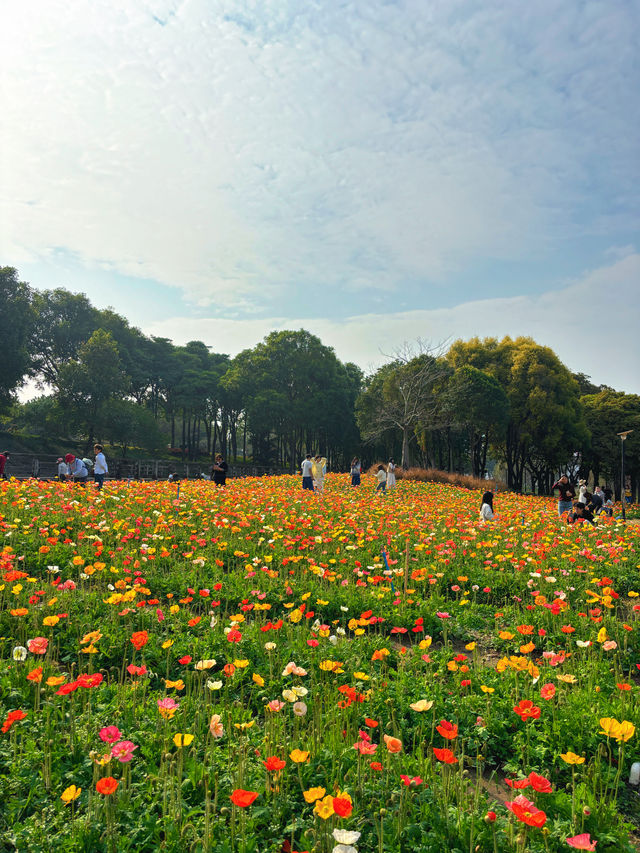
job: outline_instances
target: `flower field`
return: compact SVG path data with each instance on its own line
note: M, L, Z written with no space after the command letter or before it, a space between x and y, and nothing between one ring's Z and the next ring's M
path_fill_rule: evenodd
M302 491L297 477L236 480L221 490L208 483L109 483L101 493L89 488L33 481L0 483L0 851L254 851L258 853L340 853L595 850L599 853L634 851L632 824L640 822L639 788L628 785L631 763L640 760L640 527L602 518L596 528L560 523L553 501L504 493L495 496L496 522L479 524L480 493L450 486L401 481L391 494L374 496L372 478L353 490L345 476L328 474L324 496Z

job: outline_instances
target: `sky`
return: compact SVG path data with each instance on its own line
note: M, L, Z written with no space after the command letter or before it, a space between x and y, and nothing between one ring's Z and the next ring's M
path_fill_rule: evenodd
M492 0L77 0L25 0L4 10L0 44L0 265L14 266L35 288L83 291L98 308L111 306L148 334L168 336L177 344L200 338L217 351L233 354L255 344L273 329L308 328L339 355L371 371L403 343L420 338L435 344L475 336L529 335L552 348L570 368L619 389L640 393L640 214L637 189L640 176L640 5L632 0L541 0L529 4Z

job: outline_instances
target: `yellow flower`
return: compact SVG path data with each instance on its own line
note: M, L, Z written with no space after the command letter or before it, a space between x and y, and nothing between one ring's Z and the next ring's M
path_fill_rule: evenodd
M251 721L240 723L234 723L234 727L240 730L246 730L252 727L256 723L254 722L256 721L252 720Z
M576 683L577 679L574 675L570 674L558 674L557 679L565 683L572 684Z
M560 756L565 763L572 765L582 764L585 762L585 758L574 753L569 751L563 754L561 752Z
M233 663L236 667L241 669L246 668L249 664L249 660L245 659L234 659Z
M430 710L434 703L432 700L421 699L414 703L409 704L411 709L417 712L424 712Z
M47 686L51 687L58 686L64 683L66 677L62 676L50 676L46 682Z
M597 640L599 643L603 643L608 639L607 634L606 628L602 627L599 631L597 636Z
M295 763L303 763L307 761L309 757L310 753L307 751L303 751L298 749L294 749L290 754L290 759Z
M303 615L299 608L295 608L290 614L289 618L292 623L299 623Z
M608 737L616 737L616 733L619 729L620 724L618 722L615 718L610 718L606 717L600 719L600 725L603 733Z
M366 673L359 671L354 673L354 678L358 680L370 680L370 678Z
M61 800L66 804L67 804L75 800L80 796L82 789L73 784L64 790L60 797Z
M58 616L48 616L43 619L43 624L48 627L52 627L56 625L60 620Z
M264 678L257 673L253 673L252 678L253 682L262 687L265 683Z
M483 684L481 686L480 684L480 689L485 693L489 694L494 692L495 688L490 687Z
M174 640L167 640L162 643L162 649L166 649L170 648L173 644Z
M500 631L499 634L500 639L505 640L509 640L513 639L515 635L512 633L508 631Z
M421 640L419 644L419 648L422 650L426 650L427 649L431 646L432 642L432 636L428 636Z
M304 799L309 804L324 797L326 793L326 789L322 787L313 787L303 792Z
M335 662L331 660L327 659L319 662L319 667L322 671L326 671L328 672L333 671L338 669L343 665L339 662Z
M183 690L185 686L184 682L181 678L175 681L168 680L170 679L165 679L165 686L167 689L174 688L177 690Z
M194 735L187 733L184 734L180 733L176 733L173 738L173 741L176 747L189 746L194 739Z
M628 741L634 735L635 731L635 727L630 721L624 720L619 725L618 731L614 736L619 743L623 743Z
M97 647L92 644L81 650L80 649L81 653L88 654L96 654L98 651Z
M466 650L471 651L475 650L476 646L477 646L476 642L471 642L467 644L466 643L465 648Z
M334 814L333 801L333 797L330 794L321 800L317 800L315 805L314 812L316 814L323 819L326 820Z
M195 665L195 670L201 671L209 669L216 664L216 659L206 659L204 660L199 660Z

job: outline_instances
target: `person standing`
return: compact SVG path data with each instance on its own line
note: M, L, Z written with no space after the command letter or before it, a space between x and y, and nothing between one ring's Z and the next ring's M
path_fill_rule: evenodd
M322 493L324 489L324 480L326 472L327 458L317 455L314 460L312 468L313 474L314 488L318 493Z
M386 481L386 487L388 491L394 488L396 484L396 478L395 473L396 467L394 463L393 459L390 459L387 466Z
M385 493L387 485L387 473L383 465L379 465L375 476L377 480L377 485L375 491Z
M584 503L585 505L589 502L585 499L588 492L587 480L581 478L578 483L579 489L578 497L578 501Z
M67 463L68 469L67 479L86 485L88 478L88 471L82 460L72 454L67 454L65 457L65 462Z
M94 480L97 485L99 491L102 489L105 477L108 472L108 467L105 455L103 451L103 446L100 444L95 444L94 447L95 458L94 469Z
M575 498L575 490L573 486L570 482L566 474L560 477L552 487L552 494L556 487L559 491L558 514L560 517L567 512L571 512L573 507L573 498Z
M10 460L10 455L9 451L4 450L0 455L0 478L7 479L7 476L5 471L6 463Z
M56 461L57 465L57 470L58 480L61 482L66 482L68 473L68 467L63 458L59 457Z
M493 502L493 493L490 491L483 493L480 514L480 521L490 521L494 519Z
M351 486L359 486L361 482L361 472L362 468L360 460L355 456L351 463L351 467L350 471L351 477Z
M225 486L228 468L228 465L221 454L217 454L215 458L215 462L212 468L212 478L216 486Z
M303 490L308 490L313 491L313 464L311 454L307 454L301 464L302 480L302 486Z

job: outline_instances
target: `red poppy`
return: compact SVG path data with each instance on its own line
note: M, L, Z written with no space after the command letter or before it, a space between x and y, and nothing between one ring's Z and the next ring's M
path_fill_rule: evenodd
M550 683L546 683L541 687L540 694L542 699L549 701L555 696L556 692L556 688L554 684Z
M445 739L452 740L456 738L458 734L458 726L445 720L441 720L440 725L435 728Z
M418 776L410 777L407 775L401 775L400 777L404 785L408 787L416 787L423 783L423 779Z
M370 762L370 766L372 770L377 771L382 771L383 767L381 763L379 762L373 761L375 762Z
M105 778L99 779L96 784L96 789L98 793L107 796L113 794L117 790L119 783L114 777L106 777Z
M505 779L506 784L510 787L514 789L522 790L528 788L530 783L528 778L520 780Z
M264 765L267 771L271 772L281 770L286 764L286 762L276 756L271 756L266 760L262 762Z
M550 793L552 790L551 782L543 776L540 775L532 771L528 776L528 780L534 790L543 793Z
M506 807L515 815L517 819L530 826L538 827L542 827L546 821L546 815L544 811L540 810L530 801L521 794L512 801L505 803Z
M350 816L353 808L351 800L345 797L333 797L333 808L335 813L340 817L345 818Z
M533 719L538 719L540 716L540 708L533 704L532 700L521 700L519 704L513 708L514 712L520 716L523 721L525 721L530 718Z
M87 689L97 686L103 681L103 675L100 673L95 673L90 675L86 674L80 675L77 681L77 686Z
M252 804L258 796L258 792L254 792L242 789L235 789L231 794L230 798L233 804L241 808L246 808Z
M27 716L26 712L18 709L9 712L2 727L2 733L6 733L11 728L14 723L23 719Z
M130 641L136 650L140 650L147 644L148 640L148 631L139 631L133 633L130 639Z
M433 751L437 759L442 762L448 764L454 764L458 762L458 760L454 754L450 749L444 748L440 749L438 748L434 748Z

